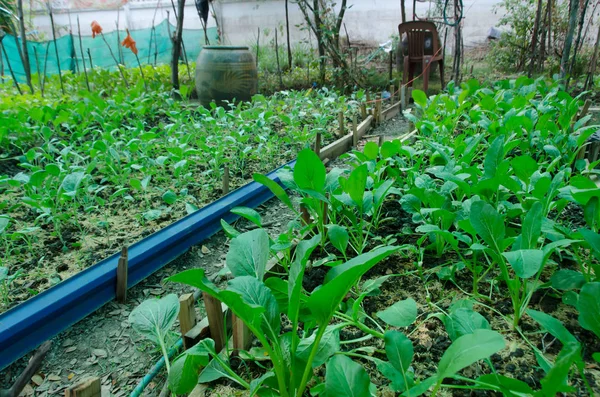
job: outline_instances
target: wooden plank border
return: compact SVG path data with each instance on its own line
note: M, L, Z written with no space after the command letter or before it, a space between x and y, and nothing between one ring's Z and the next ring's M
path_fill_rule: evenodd
M319 155L321 160L329 159L331 161L338 157L342 154L346 152L352 147L354 138L352 132L345 135L341 138L321 149ZM373 120L373 116L366 116L368 117L357 126L357 140L361 139L371 127Z

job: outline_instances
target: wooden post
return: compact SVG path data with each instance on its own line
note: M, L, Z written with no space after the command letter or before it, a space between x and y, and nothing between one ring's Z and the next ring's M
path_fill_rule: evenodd
M185 335L196 325L197 321L195 310L195 301L193 293L188 293L183 295L179 298L180 308L179 316L180 328L184 345L185 351L194 345L189 345L190 341L185 339Z
M390 103L392 106L395 102L395 87L394 85L390 85Z
M300 206L302 222L305 225L307 225L311 223L311 220L310 215L307 208L304 204L301 204Z
M367 90L366 95L366 97L367 111L369 115L372 115L372 111L371 102L370 94Z
M378 126L381 122L382 101L382 100L383 99L380 99L376 101L375 110L375 115L376 123Z
M367 117L367 110L366 103L361 103L360 107L362 120L365 120Z
M353 147L357 147L358 143L358 139L357 120L357 116L358 115L354 114L352 119L352 123L353 143Z
M586 116L588 112L591 105L591 100L589 99L587 99L584 104L580 113L578 119L580 119Z
M406 86L402 85L400 89L401 105L402 110L404 110L407 108L406 95Z
M69 388L65 389L65 397L101 397L101 383L100 378L94 377L85 380L74 386Z
M383 143L384 139L384 136L383 135L379 135L378 140L378 146L381 147Z
M320 155L321 147L321 134L320 132L316 134L316 138L314 146L314 151L317 155L318 156Z
M343 112L341 110L338 114L339 135L341 137L345 135L344 121L345 121Z
M233 346L234 350L246 350L250 347L252 340L252 336L248 328L244 322L236 316L234 314L232 317Z
M116 300L120 303L125 303L127 298L128 267L128 249L126 246L122 248L121 257L119 258L117 270Z
M219 300L203 292L203 298L208 319L211 336L215 343L215 349L218 353L224 346L225 337L224 318L221 303Z
M224 195L229 193L229 180L230 178L229 169L228 165L225 165L224 168L224 172L222 182L223 188L223 193Z

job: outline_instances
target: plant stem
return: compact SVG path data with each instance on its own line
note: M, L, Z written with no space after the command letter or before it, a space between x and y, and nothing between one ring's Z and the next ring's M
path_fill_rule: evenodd
M322 338L326 330L326 326L324 324L320 324L317 333L313 347L307 360L307 365L304 372L297 392L295 397L299 397L303 396L309 377L313 370L312 367L312 363L317 352L319 348L320 341Z
M123 79L127 89L128 87L129 89L129 85L126 78L124 73L118 61L113 52L111 47L107 41L103 33L100 33L101 36L106 44L113 59Z
M213 354L213 359L217 361L226 372L237 382L242 386L247 389L251 388L250 384L244 380L231 369L230 366L219 357L219 354L215 354L214 356Z
M168 354L163 338L160 338L160 345L163 355L165 361L165 365L167 370L168 375L170 372L170 366Z

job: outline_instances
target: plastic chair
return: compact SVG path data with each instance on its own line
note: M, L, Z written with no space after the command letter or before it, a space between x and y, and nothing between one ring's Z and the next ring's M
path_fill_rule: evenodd
M429 65L433 62L438 62L440 73L442 88L444 87L444 69L443 50L440 45L440 39L435 24L427 21L411 21L403 23L398 26L400 39L403 46L404 60L403 81L403 85L410 81L409 86L412 86L412 82L416 65L421 63L423 72L423 86L425 92L428 88L430 69ZM402 40L403 34L406 34L406 45Z

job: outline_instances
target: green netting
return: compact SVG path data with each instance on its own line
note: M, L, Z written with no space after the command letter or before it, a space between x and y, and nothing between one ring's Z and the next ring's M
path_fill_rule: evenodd
M70 71L75 73L83 70L82 57L78 35L66 35L54 41L42 42L28 42L28 48L32 74L37 73L43 74L45 69L47 75L58 74L58 67L55 45L58 49L61 72ZM154 28L150 28L130 31L132 38L136 41L139 59L142 64L154 64L169 63L171 58L172 42L168 36L174 32L175 27L165 20ZM93 67L98 67L115 70L116 66L107 45L101 37L84 36L82 42L86 68L90 67L89 51ZM125 31L114 31L103 35L117 60L128 67L137 67L135 56L129 49L121 47L120 42L127 36ZM25 81L24 69L17 48L17 43L14 36L6 35L2 41L8 60L16 77L20 82ZM203 30L197 30L183 29L183 40L187 59L191 62L195 60L205 42ZM2 53L2 63L0 67L2 74L6 76L10 75L6 55ZM211 43L217 42L217 28L208 28L207 33Z

